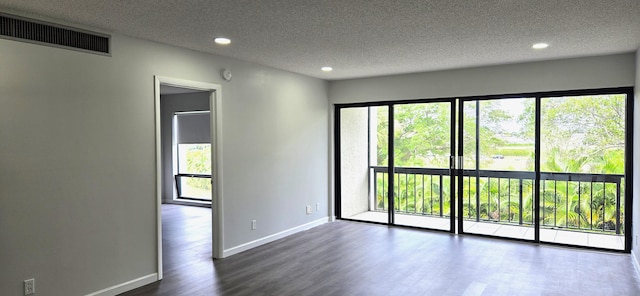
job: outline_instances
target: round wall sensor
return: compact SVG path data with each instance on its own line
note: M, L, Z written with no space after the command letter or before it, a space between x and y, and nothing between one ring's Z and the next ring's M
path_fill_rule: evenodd
M227 69L223 69L222 74L223 78L227 81L230 81L232 79L232 75L231 71Z

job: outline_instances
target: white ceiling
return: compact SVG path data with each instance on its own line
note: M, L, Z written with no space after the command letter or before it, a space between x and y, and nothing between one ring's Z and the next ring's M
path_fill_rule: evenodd
M15 12L61 20L74 24L86 25L104 30L249 61L315 77L332 80L479 66L595 55L630 52L640 48L640 0L495 0L491 1L455 0L420 1L416 0L194 0L185 1L153 0L119 1L111 0L0 0L0 11ZM214 36L225 36L232 40L232 45L220 46L213 43ZM548 42L551 46L544 50L532 50L531 45L537 42ZM326 73L319 70L324 65L334 66L334 72Z

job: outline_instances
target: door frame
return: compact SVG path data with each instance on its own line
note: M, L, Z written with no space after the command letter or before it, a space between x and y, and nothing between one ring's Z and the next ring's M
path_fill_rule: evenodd
M633 230L632 220L633 210L633 158L634 144L633 140L634 132L634 87L613 87L609 88L545 91L535 92L454 97L427 99L405 99L352 103L334 104L334 159L335 163L334 184L334 202L336 219L353 220L341 216L341 182L340 109L359 107L388 106L390 111L390 122L392 121L393 105L416 103L445 102L452 100L458 109L451 117L456 122L460 122L464 101L524 98L535 98L536 102L535 127L536 141L535 154L534 207L534 240L527 240L505 237L494 237L499 239L530 242L538 244L556 245L577 248L627 253L631 251L633 240L632 236ZM626 94L625 135L625 158L624 209L625 213L624 222L625 227L624 232L625 241L623 250L555 243L540 240L540 227L539 223L540 215L540 148L540 112L541 98L563 96L607 95L608 94ZM454 164L454 178L457 186L453 193L456 200L452 202L452 211L458 210L458 214L462 212L463 204L460 198L461 187L463 183L460 177L463 173L462 160L462 147L459 140L453 160ZM489 237L493 236L464 232L463 225L463 216L455 217L450 232L459 234ZM457 139L463 139L463 130L459 123L455 130ZM384 223L361 221L370 223L409 227L402 225L397 225L391 221ZM389 129L391 151L393 137L393 125ZM392 202L393 190L390 190L389 195L390 202ZM444 231L436 229L420 228L437 231ZM390 158L389 167L393 165ZM392 159L393 153L388 153ZM389 176L393 175L389 169ZM391 213L388 219L392 219ZM394 184L390 182L389 187Z
M162 160L161 133L160 84L209 92L209 97L210 113L214 118L210 120L212 147L211 152L212 168L212 181L215 185L212 194L211 204L212 210L212 258L223 258L224 245L223 220L222 155L222 94L221 85L209 83L155 75L154 80L155 137L156 192L156 214L157 260L157 268L158 280L163 279L162 236Z
M501 239L527 242L540 243L539 207L540 201L540 101L541 95L514 94L514 95L466 97L458 99L458 108L457 112L458 120L458 133L457 135L458 143L456 159L457 161L456 168L458 185L456 189L458 196L458 216L456 217L458 230L458 234L483 236L486 237L495 237ZM535 123L534 138L534 168L533 197L534 215L533 219L534 235L534 239L517 238L469 232L465 232L464 221L464 196L462 193L464 190L464 143L464 119L465 115L464 110L465 102L476 102L476 123L475 135L476 133L475 150L476 165L474 170L478 171L479 169L477 161L480 157L479 143L480 139L479 134L480 123L478 120L480 102L489 101L517 99L534 99L535 108L534 119ZM480 193L476 190L476 194ZM480 205L476 204L477 208Z
M351 219L342 217L341 175L341 116L340 111L343 109L369 107L388 107L388 118L389 122L388 133L388 166L387 173L389 177L387 188L387 197L389 201L389 209L386 222L381 222L361 221L369 223L433 230L434 231L456 233L456 211L457 193L456 147L455 143L457 134L456 125L457 121L456 106L458 98L438 98L436 99L426 99L376 102L362 103L334 104L334 149L335 153L334 158L335 163L334 184L334 201L335 199L334 210L336 219L351 220ZM395 178L393 178L395 171L394 142L394 106L409 104L429 104L432 103L446 103L450 104L450 148L449 165L450 189L449 230L430 228L426 228L404 225L399 225L395 223L395 193L394 189Z
M444 103L449 104L449 126L450 130L449 153L449 190L450 194L449 201L449 230L416 227L417 228L456 233L456 206L458 195L456 184L458 171L456 168L456 133L457 114L456 110L457 98L446 98L442 99L433 99L410 101L402 101L389 104L389 133L388 137L389 149L389 177L389 225L412 227L414 226L395 224L395 207L394 205L395 199L393 187L395 186L393 177L395 174L395 141L394 137L395 133L394 121L395 111L394 106L414 104L433 104Z
M458 123L459 121L458 138L462 140L464 131L463 126L463 106L464 102L525 98L535 99L535 177L533 189L534 197L534 240L505 237L498 237L490 235L465 232L463 225L463 216L458 217L458 234L491 237L508 240L531 242L537 244L555 245L586 249L628 253L631 251L632 244L633 186L633 155L634 145L633 141L634 127L633 109L634 111L633 87L614 87L616 88L585 89L558 91L553 91L513 94L463 97L459 98ZM540 206L541 198L540 194L541 166L541 102L542 98L557 97L599 95L612 95L615 94L626 94L625 135L625 158L624 209L625 213L624 222L625 227L624 232L624 249L612 249L559 243L540 240ZM458 192L462 192L462 175L463 141L458 141L458 148ZM462 212L463 207L462 194L458 201L458 213Z

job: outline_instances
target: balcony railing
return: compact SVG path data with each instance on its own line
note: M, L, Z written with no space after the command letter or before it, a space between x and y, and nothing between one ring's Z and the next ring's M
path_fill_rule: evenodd
M603 233L619 234L624 233L624 176L611 174L554 173L540 172L540 227ZM494 222L519 225L534 225L534 189L535 172L518 171L463 170L463 210L461 214L465 220ZM402 214L449 217L451 196L450 187L451 178L447 169L396 167L394 174L394 212ZM374 211L389 211L389 202L386 187L388 183L388 168L381 166L372 166L373 180Z

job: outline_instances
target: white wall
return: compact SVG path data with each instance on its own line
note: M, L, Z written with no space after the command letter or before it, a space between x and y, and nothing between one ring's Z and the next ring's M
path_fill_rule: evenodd
M369 128L368 123L369 108L363 107L361 108L350 108L342 109L340 119L340 127L341 169L341 214L343 218L348 218L354 215L365 212L369 210Z
M162 146L162 180L163 180L161 197L166 202L173 201L175 191L175 182L173 168L173 157L172 148L173 144L172 140L173 134L173 116L175 112L186 111L203 111L210 110L209 101L209 92L198 92L196 93L177 94L167 95L161 95L161 114L162 136L161 144ZM207 125L205 129L210 130Z
M156 272L156 218L154 112L154 75L220 84L222 88L223 139L224 217L225 248L229 248L326 217L328 200L328 119L327 84L323 81L258 65L126 37L114 34L112 41L113 57L108 57L0 39L0 220L0 289L2 295L22 295L22 280L35 277L38 295L84 295ZM235 73L231 82L222 81L219 73L225 67ZM305 205L320 203L322 211L306 216ZM250 231L250 219L258 219L258 230Z
M349 103L409 99L461 97L481 95L490 95L531 92L632 86L635 82L635 53L557 60L540 62L515 64L421 73L348 80L329 82L329 96L332 103Z
M634 137L633 166L634 170L633 181L633 206L632 245L632 251L638 264L637 266L640 266L640 243L638 239L640 236L640 48L636 54L635 90L634 107Z

